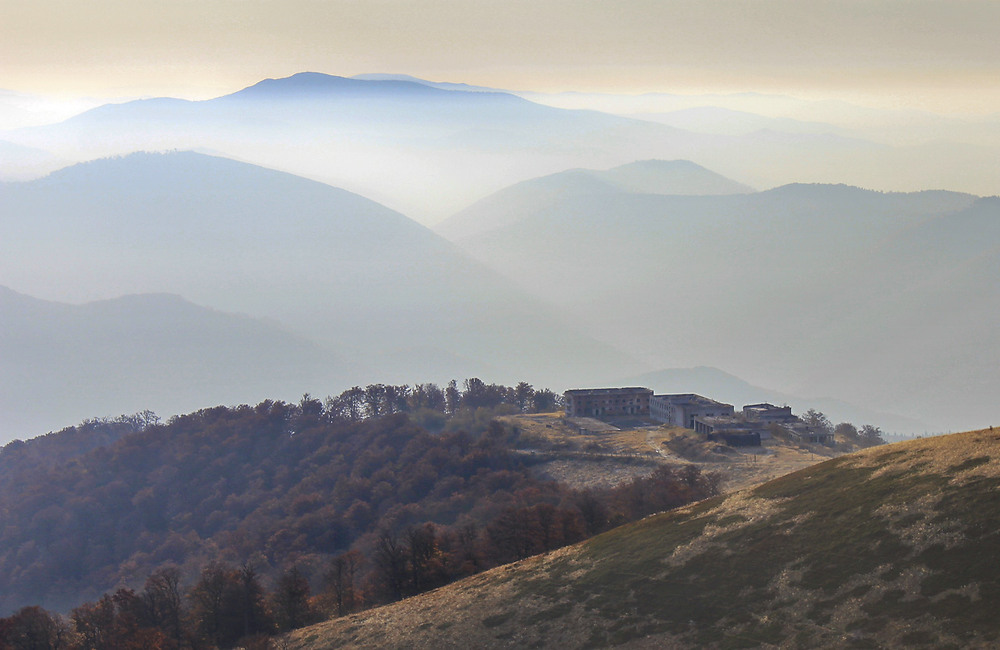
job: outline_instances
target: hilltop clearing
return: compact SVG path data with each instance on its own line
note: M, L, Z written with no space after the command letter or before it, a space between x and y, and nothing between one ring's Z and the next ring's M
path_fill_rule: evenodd
M789 647L994 647L1000 638L994 607L1000 595L995 557L1000 547L1000 435L986 430L888 445L833 459L753 488L647 518L570 547L482 574L416 598L300 630L290 639L293 648L380 647L438 648L463 647L756 647L778 645Z
M519 445L537 455L549 455L549 459L535 466L534 471L541 476L581 489L612 486L639 476L647 476L662 464L678 468L693 464L704 472L718 476L725 492L756 485L844 453L819 444L801 444L778 439L767 440L761 447L731 447L718 442L709 442L691 430L636 420L626 420L609 423L588 418L567 418L560 413L503 416L497 419L519 435Z

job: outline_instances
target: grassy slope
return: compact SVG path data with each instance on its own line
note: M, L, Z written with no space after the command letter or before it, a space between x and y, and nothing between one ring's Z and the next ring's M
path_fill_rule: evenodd
M365 647L599 647L622 644L634 647L769 647L995 647L1000 640L1000 621L995 613L1000 597L1000 432L981 431L900 443L830 460L754 488L660 515L609 532L578 545L483 574L420 597L298 631L292 641L296 648Z

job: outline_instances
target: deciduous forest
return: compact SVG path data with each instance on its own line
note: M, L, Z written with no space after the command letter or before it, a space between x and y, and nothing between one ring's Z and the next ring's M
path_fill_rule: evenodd
M519 431L493 420L497 414L553 410L560 398L523 382L512 388L470 379L461 384L357 387L321 401L306 395L296 404L277 401L206 409L160 422L152 413L88 422L26 442L12 442L0 451L3 527L0 531L0 584L4 584L0 648L191 648L244 645L331 616L403 598L498 565L579 541L613 526L716 493L716 481L695 468L660 468L653 475L603 490L583 491L537 477L531 469L540 459L524 447Z

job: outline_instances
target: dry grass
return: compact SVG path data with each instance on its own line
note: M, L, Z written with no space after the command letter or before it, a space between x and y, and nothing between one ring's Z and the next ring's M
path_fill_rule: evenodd
M769 519L779 512L780 499L765 499L754 497L750 490L743 490L726 498L717 506L701 516L711 522L705 525L700 534L689 542L675 547L669 557L665 558L665 563L671 566L680 566L685 564L692 558L702 555L711 549L719 549L724 553L728 551L726 537L741 529Z
M694 464L704 471L720 475L724 491L736 491L798 470L838 455L835 450L817 445L803 447L778 440L768 441L763 448L730 448L718 443L705 442L690 430L679 427L651 425L640 427L596 431L597 424L587 424L589 433L581 434L573 421L568 420L561 413L505 416L499 419L505 425L518 431L530 447L564 454L559 459L539 467L540 474L579 488L611 486L638 476L647 475L656 467L633 463L638 458L661 464L676 465ZM593 464L594 459L605 463L604 467Z
M534 470L538 476L566 484L577 489L596 489L614 487L640 477L646 477L652 474L657 466L655 462L629 462L612 459L589 460L585 458L561 458L536 466Z
M998 647L1000 628L994 609L1000 598L1000 533L1000 437L986 431L909 442L877 448L822 464L752 489L643 520L572 547L483 574L419 597L296 632L293 646L300 649L347 647L436 648L507 647L831 647Z

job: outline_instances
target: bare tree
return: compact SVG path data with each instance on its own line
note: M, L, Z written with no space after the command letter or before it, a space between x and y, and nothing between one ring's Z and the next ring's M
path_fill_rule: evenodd
M182 626L182 598L180 588L180 572L177 567L163 567L153 572L146 581L142 597L149 621L152 625L161 629L175 644L180 645L183 633Z
M334 557L331 562L330 569L325 573L326 590L332 597L337 616L342 616L354 611L357 605L356 582L356 575L362 560L362 556L357 550L352 550Z

